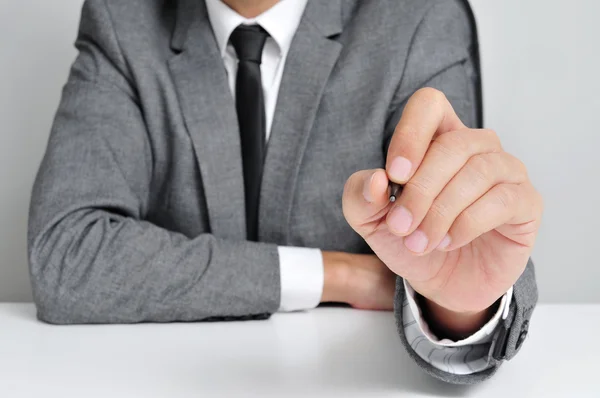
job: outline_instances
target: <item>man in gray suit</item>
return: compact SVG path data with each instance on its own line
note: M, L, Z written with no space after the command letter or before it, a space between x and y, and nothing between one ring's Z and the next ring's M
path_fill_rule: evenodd
M458 0L87 0L84 6L77 45L79 52L66 85L32 195L29 234L30 271L39 318L52 324L264 319L274 312L310 309L322 302L342 302L361 309L394 309L401 340L414 360L432 375L453 383L474 383L491 376L503 360L513 358L523 342L537 297L533 265L529 260L543 208L521 162L504 152L494 131L473 129L480 122L477 41L468 5ZM389 181L405 186L395 202L390 201Z

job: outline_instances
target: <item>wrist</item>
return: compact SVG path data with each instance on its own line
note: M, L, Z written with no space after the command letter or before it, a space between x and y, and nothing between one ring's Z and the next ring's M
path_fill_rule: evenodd
M348 293L347 295L350 273L349 258L349 254L340 252L331 252L323 251L324 281L323 291L321 299L321 302L337 302L348 303Z
M448 309L423 296L417 294L417 300L422 310L423 316L429 327L436 336L441 339L447 338L454 341L462 340L473 334L483 327L493 316L498 307L498 302L487 308L481 311L459 312Z

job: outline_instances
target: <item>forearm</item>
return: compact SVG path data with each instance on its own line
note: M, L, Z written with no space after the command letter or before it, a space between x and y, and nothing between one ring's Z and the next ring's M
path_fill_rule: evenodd
M276 246L256 243L223 241L211 235L202 235L193 239L158 227L152 224L101 210L84 209L69 214L56 224L33 230L30 246L30 262L33 290L40 318L51 323L127 323L147 321L163 322L200 320L212 317L239 317L275 312L279 304L279 267Z
M418 303L423 311L422 312L423 317L431 330L439 339L447 339L456 341L464 339L479 330L491 319L498 308L498 302L486 309L478 312L458 312L452 311L422 296L418 295Z

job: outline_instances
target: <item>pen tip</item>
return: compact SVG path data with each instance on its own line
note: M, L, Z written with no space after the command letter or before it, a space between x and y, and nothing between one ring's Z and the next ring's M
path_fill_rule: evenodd
M390 202L394 203L396 201L396 197L393 195L391 195L389 201L390 199Z

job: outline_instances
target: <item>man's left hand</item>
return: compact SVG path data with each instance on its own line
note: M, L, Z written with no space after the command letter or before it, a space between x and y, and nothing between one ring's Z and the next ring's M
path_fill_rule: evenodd
M349 223L366 241L381 260L395 273L405 278L415 290L438 307L450 313L480 315L486 312L518 279L527 264L539 227L543 208L542 199L531 183L523 163L503 150L497 135L493 131L469 129L463 124L444 95L435 89L420 89L411 97L397 126L389 148L386 169L360 171L351 176L346 185L343 198L344 215ZM395 203L389 203L389 180L404 185L402 193Z

